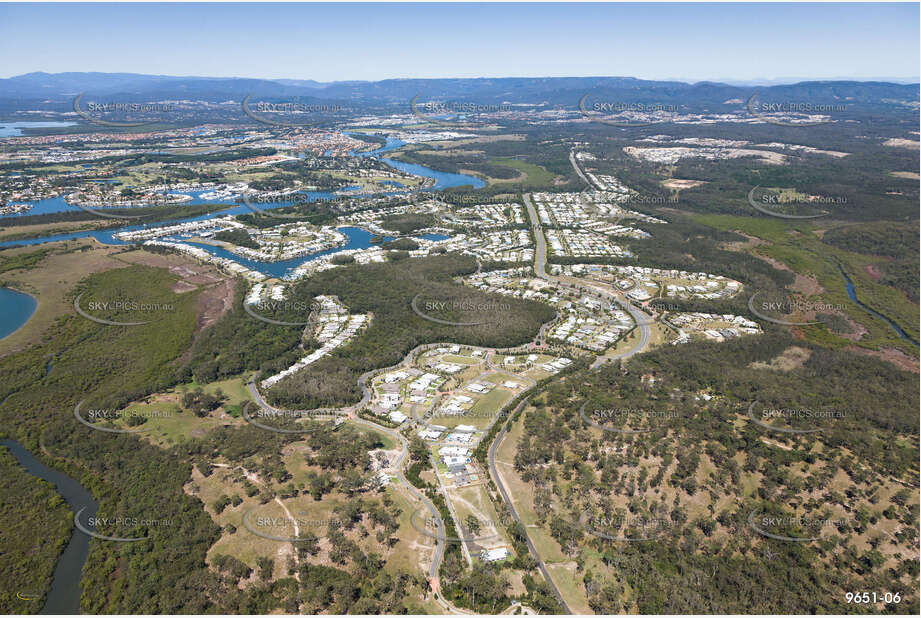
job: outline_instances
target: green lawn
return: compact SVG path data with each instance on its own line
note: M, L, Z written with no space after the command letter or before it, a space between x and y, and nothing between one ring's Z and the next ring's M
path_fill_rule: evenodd
M528 185L547 186L552 183L554 176L544 168L535 164L511 158L495 158L488 161L494 164L512 168L524 173L527 177L523 182Z

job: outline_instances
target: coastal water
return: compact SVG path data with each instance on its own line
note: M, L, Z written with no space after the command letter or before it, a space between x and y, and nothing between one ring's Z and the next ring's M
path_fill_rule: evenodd
M23 326L33 314L37 307L37 300L29 295L4 287L0 287L0 339L7 337Z
M51 587L40 614L79 614L80 610L81 580L82 570L88 555L90 537L75 529L68 544L58 561L54 571ZM66 501L74 513L86 508L80 520L85 521L96 516L98 505L89 492L75 480L63 473L50 468L38 460L16 441L4 439L0 443L7 448L18 462L29 474L43 479L53 484L56 490ZM32 593L36 591L25 590L15 592ZM36 529L34 534L41 534L41 530Z
M226 203L228 208L220 211L194 217L183 218L151 224L131 225L115 228L59 234L24 240L13 240L0 242L0 247L25 246L91 237L104 244L111 245L125 245L130 243L114 238L117 233L150 227L205 220L222 216L245 214L252 212L246 206L234 203L230 198L223 200L205 200L201 198L202 190L184 193L194 198L187 205L210 203ZM214 255L226 258L269 276L282 277L301 264L320 257L346 250L369 248L371 234L359 228L344 227L340 230L347 236L346 245L313 254L278 262L260 262L237 256L220 247L195 244ZM427 189L431 191L458 186L469 185L481 189L486 183L474 177L437 171L423 166L387 159L381 159L397 169L416 175L434 179L435 183ZM77 210L77 207L67 204L62 196L33 203L33 209L29 214L41 214ZM350 156L361 157L376 156L402 147L406 142L388 137L386 143L379 148L362 153L350 152ZM303 192L302 200L310 202L335 198L335 194L323 191ZM273 203L259 203L259 209L266 210L293 205L293 200ZM421 237L436 240L444 238L441 234ZM388 182L391 186L400 185L397 181Z
M76 123L70 122L46 121L25 121L21 122L0 122L0 138L22 136L23 132L22 129L37 128L54 128L72 126Z

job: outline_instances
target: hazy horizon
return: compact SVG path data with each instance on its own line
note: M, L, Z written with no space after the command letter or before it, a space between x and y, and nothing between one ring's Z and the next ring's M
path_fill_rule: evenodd
M862 4L555 4L244 4L0 4L0 54L5 60L2 78L37 72L87 72L314 80L322 82L400 79L607 76L624 75L652 81L717 82L750 84L793 83L799 81L918 81L918 3Z
M345 79L326 81L297 77L286 77L268 78L256 75L239 75L219 76L215 75L142 73L134 71L32 71L0 77L0 79L11 79L38 74L56 75L73 74L96 74L115 75L119 74L182 79L260 79L270 81L310 81L323 85L329 85L341 83L369 83L394 80L445 79L558 79L572 78L589 79L595 78L634 79L645 81L670 82L680 82L692 85L702 83L719 83L735 86L763 85L768 86L787 85L805 82L836 82L841 81L893 83L907 85L921 82L921 77L895 77L891 76L873 77L789 77L744 79L730 78L714 78L695 80L680 77L660 78L649 78L633 75L504 75L469 77L463 77L448 75L440 77L411 77L407 76L385 77L380 79L356 80Z

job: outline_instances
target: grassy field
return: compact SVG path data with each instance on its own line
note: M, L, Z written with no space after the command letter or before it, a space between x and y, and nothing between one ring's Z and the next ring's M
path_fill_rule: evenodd
M186 491L199 497L204 503L209 514L225 531L208 552L209 562L218 554L232 555L255 569L257 559L261 557L275 559L274 578L287 576L287 562L294 559L293 543L268 539L253 533L243 523L244 514L252 510L247 520L256 531L266 535L287 538L295 537L295 520L299 534L310 533L319 538L319 551L308 559L310 563L335 566L328 554L331 544L325 539L330 522L344 524L334 510L354 499L335 491L318 500L305 493L290 497L279 483L265 483L251 472L240 468L216 467L210 476L204 478L198 470L194 470ZM354 530L345 533L366 552L374 552L386 559L385 569L392 573L420 573L430 564L432 541L413 527L410 520L413 511L419 509L392 485L380 492L368 492L360 497L365 500L374 500L386 495L399 510L399 529L392 535L395 541L392 546L377 541L366 515ZM293 476L284 486L296 486L305 481L307 472L311 469L304 461L305 443L293 443L284 449L283 458L285 466ZM265 503L258 493L253 497L246 496L244 478L273 498ZM229 504L219 514L213 505L225 495L241 500L236 506ZM372 534L359 533L360 526L368 529Z
M480 429L485 429L490 423L501 405L513 397L515 394L504 388L494 388L493 390L476 400L472 406L464 415L450 415L442 414L436 409L431 418L431 423L452 429L460 425L470 425ZM472 397L472 393L464 391L462 394Z
M472 556L475 557L483 548L512 547L504 525L495 510L483 484L468 487L448 489L446 493L452 504L461 525L466 528L466 518L471 515L479 522L480 530L476 532L466 530L460 534L461 537L478 539L467 544Z
M514 392L508 389L501 387L496 387L475 401L469 412L465 415L461 417L457 417L460 421L456 424L468 424L472 425L478 429L484 429L487 427L502 405L514 397ZM448 426L451 419L446 418L444 423L438 423Z
M857 306L847 295L845 282L835 262L840 263L853 282L857 299L894 321L917 342L919 335L918 306L912 303L898 290L875 282L864 268L880 258L842 250L822 242L816 235L819 223L792 223L762 218L719 215L694 215L693 220L724 231L738 231L768 241L752 250L756 253L778 261L798 274L814 278L823 291L809 299L842 306L848 318L864 326L869 332L856 342L835 336L823 327L804 327L800 329L806 339L827 345L855 345L870 349L891 346L917 359L919 348L899 338L888 324Z
M495 461L509 495L519 516L539 554L546 564L555 583L572 611L585 614L592 614L585 597L583 586L568 566L571 561L562 551L559 545L546 529L537 524L538 517L534 510L532 498L533 488L519 477L512 464L517 449L516 445L524 430L523 415L505 436L497 449Z
M540 166L513 158L494 158L488 162L498 165L515 169L525 175L525 178L520 179L490 179L491 183L499 184L513 182L521 182L529 185L542 186L546 187L551 185L554 178L554 176L544 168Z
M435 542L432 538L421 533L411 523L412 514L420 505L413 503L401 492L390 485L386 491L400 509L399 521L400 527L396 535L400 539L385 567L393 572L420 573L427 573L432 561Z
M3 274L3 281L10 287L33 295L39 301L35 312L22 328L0 341L0 355L24 348L41 340L42 336L57 318L74 312L72 301L66 298L68 291L79 281L91 274L125 266L112 256L122 249L113 247L102 247L88 239L49 244L41 248L51 248L51 253L32 270L10 270ZM36 247L22 247L4 251L1 255L5 258L36 252ZM73 254L64 252L74 247L91 247L89 251L81 252L77 260Z
M238 377L224 380L217 381L202 385L198 384L194 381L190 383L189 388L194 388L201 386L204 392L213 394L220 389L227 398L226 405L235 405L251 399L248 389L246 385L246 380L242 377Z
M566 563L553 563L547 564L547 568L550 573L551 577L565 600L571 611L577 614L586 614L590 615L594 614L589 605L585 597L583 583L579 581L574 568L575 562L568 562Z
M182 409L181 402L184 393L198 386L197 384L186 385L149 397L145 401L132 403L119 413L122 419L134 415L149 419L139 429L145 429L138 435L158 445L165 447L203 436L216 427L231 425L241 425L246 423L237 412L241 403L251 400L242 377L205 384L202 388L205 393L213 394L220 389L227 398L222 406L203 417L199 417L191 412ZM128 427L123 419L115 423L120 427Z
M447 354L442 357L445 362L446 362L464 365L476 365L481 363L483 359L475 357L465 356L451 354Z
M372 434L378 437L383 444L382 449L387 450L399 449L399 445L395 441L389 434L368 427L364 425L354 424L357 429L363 433Z

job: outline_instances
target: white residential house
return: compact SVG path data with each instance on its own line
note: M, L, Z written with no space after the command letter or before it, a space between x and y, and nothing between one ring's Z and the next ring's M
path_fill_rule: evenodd
M481 552L480 557L484 562L494 562L506 559L509 554L508 549L503 547L503 548L486 549Z

